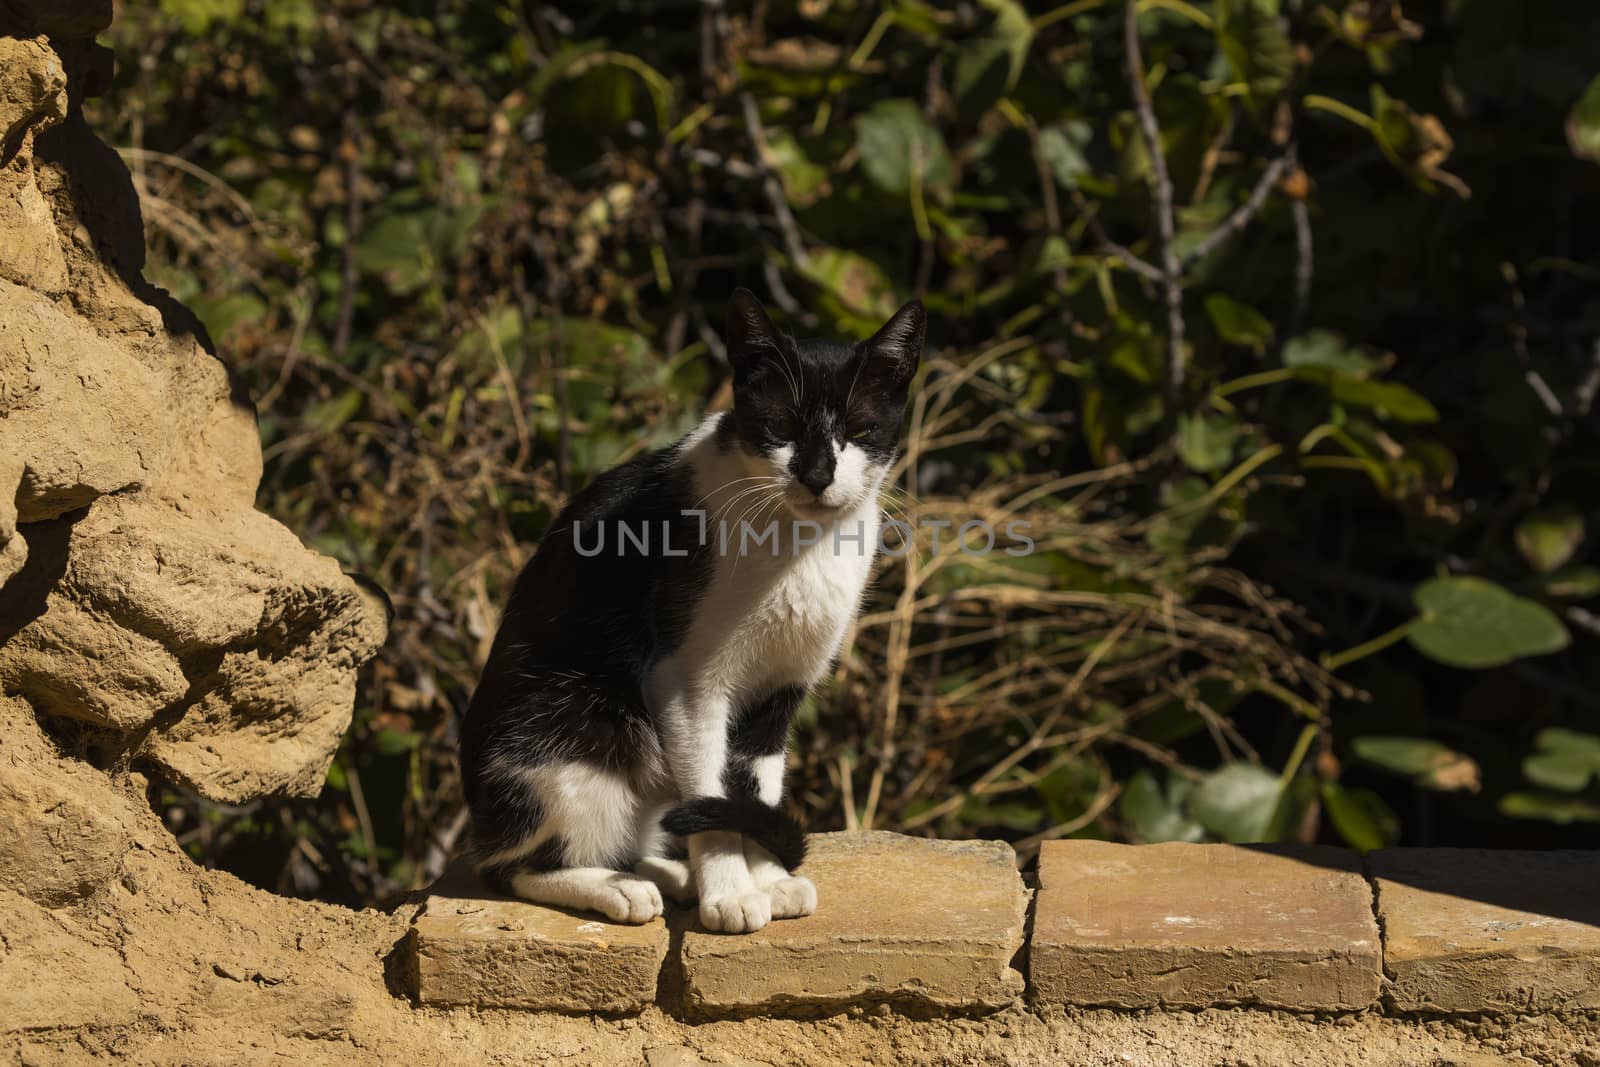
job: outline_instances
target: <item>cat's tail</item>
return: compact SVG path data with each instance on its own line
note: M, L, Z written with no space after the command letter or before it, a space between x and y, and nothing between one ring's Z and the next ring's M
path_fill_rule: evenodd
M785 868L792 871L800 866L806 854L807 843L804 831L798 822L781 810L755 799L712 797L696 797L670 810L661 818L660 825L668 832L679 836L708 831L736 832L751 838L774 855Z

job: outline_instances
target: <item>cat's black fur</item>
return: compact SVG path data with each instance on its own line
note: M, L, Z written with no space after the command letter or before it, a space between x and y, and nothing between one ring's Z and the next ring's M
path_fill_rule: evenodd
M644 761L660 759L660 736L643 699L640 680L651 660L677 647L710 563L708 546L698 545L699 525L682 514L696 498L687 471L673 465L671 448L639 457L601 475L567 504L517 579L479 684L462 724L460 762L476 850L488 855L509 847L536 830L541 815L526 789L484 773L489 759L498 756L528 767L557 760L584 761L632 776ZM578 553L573 530L616 529L617 522L653 532L667 529L674 548L694 546L687 557L607 552L588 558ZM561 866L558 842L557 846L516 865L529 870ZM494 884L504 872L489 869L483 875ZM616 856L612 865L623 867L635 857Z

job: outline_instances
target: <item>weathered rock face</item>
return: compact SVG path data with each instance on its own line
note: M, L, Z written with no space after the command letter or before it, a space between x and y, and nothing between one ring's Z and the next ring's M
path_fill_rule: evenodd
M109 0L0 0L0 45L0 331L0 693L22 697L38 714L88 724L107 758L142 761L213 800L233 803L269 793L315 794L350 717L356 670L383 641L386 624L382 602L252 506L262 466L254 409L187 311L143 278L144 245L137 196L118 155L89 132L78 106L108 79L109 53L82 39L110 23ZM71 883L71 872L57 872L43 881ZM0 811L17 798L0 789Z

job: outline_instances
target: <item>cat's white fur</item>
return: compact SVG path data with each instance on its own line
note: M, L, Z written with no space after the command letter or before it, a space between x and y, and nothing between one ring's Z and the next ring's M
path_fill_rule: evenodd
M574 764L552 764L522 773L544 812L539 835L519 851L530 852L554 833L566 839L574 868L512 876L517 895L560 906L597 910L619 922L645 922L662 913L662 891L680 900L698 894L700 919L709 929L736 932L758 929L774 918L811 914L817 905L815 886L806 878L792 875L768 851L732 832L697 833L689 840L689 865L665 859L656 820L676 799L722 795L731 715L745 702L790 684L808 687L818 681L836 656L854 618L871 570L879 536L878 495L885 472L850 443L836 449L834 481L818 499L789 475L786 447L769 459L719 447L714 432L719 416L713 414L685 439L679 457L692 471L713 551L712 574L683 642L646 680L645 696L663 730L664 767L641 780ZM769 805L781 800L784 755L756 760L758 796ZM646 857L631 875L604 868L604 862L637 841ZM741 546L740 521L761 532L776 522L776 540ZM721 523L729 529L726 554L718 535Z

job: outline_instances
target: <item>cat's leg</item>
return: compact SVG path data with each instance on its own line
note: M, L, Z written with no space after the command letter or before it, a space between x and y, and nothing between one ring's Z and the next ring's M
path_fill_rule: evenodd
M586 762L559 762L512 770L507 776L521 784L538 807L538 828L512 855L504 851L485 860L486 873L517 896L539 903L597 912L617 922L644 923L663 914L661 892L653 881L616 869L635 854L639 799L627 776Z
M634 873L655 883L661 893L680 904L692 903L695 897L695 886L687 862L683 859L670 855L672 844L670 837L660 826L660 818L671 805L666 800L642 805L637 838L641 857L632 868Z
M808 877L791 873L771 853L754 841L745 838L745 850L747 863L755 884L769 896L773 918L792 918L810 915L816 911L818 899L816 887Z
M763 928L772 920L770 895L755 885L745 858L742 835L734 832L708 831L690 835L688 840L691 870L699 893L699 919L708 929L730 933L749 932Z
M767 850L753 840L745 838L745 850L747 863L756 886L768 894L774 918L791 918L813 914L817 906L817 892L813 883L805 876L792 874ZM751 760L751 772L756 782L759 799L775 807L782 800L782 784L786 755L781 751Z
M803 687L786 685L749 709L734 723L731 739L732 765L728 776L730 791L752 796L773 808L781 804L790 722L804 695ZM811 915L817 908L817 894L814 884L803 876L793 875L766 849L747 837L743 843L747 866L758 889L768 894L774 919Z
M546 871L517 871L508 878L509 887L516 896L533 902L578 910L595 911L618 923L640 924L648 922L663 914L662 898L657 885L648 879L606 868L567 867Z
M661 710L662 739L669 771L683 798L726 796L723 779L728 753L728 728L733 705L723 693L702 693L691 699L688 685L674 685L667 694ZM708 929L726 932L749 932L766 926L771 918L770 896L756 887L748 869L740 833L709 831L688 835L689 867L699 899L699 919Z

